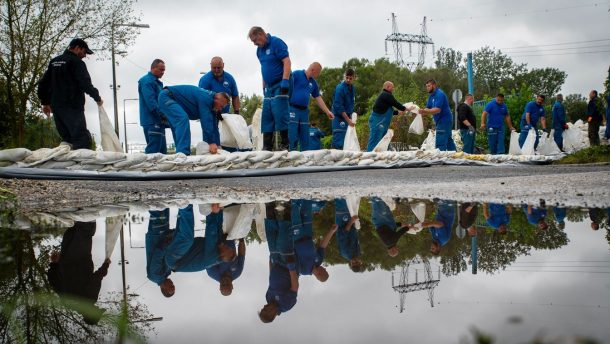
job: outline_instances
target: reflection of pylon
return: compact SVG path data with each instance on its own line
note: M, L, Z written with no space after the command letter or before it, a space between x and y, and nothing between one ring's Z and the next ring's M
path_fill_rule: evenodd
M417 257L405 263L400 269L400 275L399 280L395 284L394 272L392 272L392 288L401 295L399 296L400 304L399 308L401 313L404 311L405 305L406 293L423 290L427 290L431 307L434 307L433 295L434 297L434 288L440 283L440 267L437 272L437 279L433 279L433 272L429 260L425 258L417 258ZM419 265L423 265L423 271L415 267Z

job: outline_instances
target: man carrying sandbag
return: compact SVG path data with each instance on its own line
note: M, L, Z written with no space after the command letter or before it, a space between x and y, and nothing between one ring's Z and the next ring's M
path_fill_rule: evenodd
M536 137L535 141L534 148L537 148L539 141L539 136L536 130L537 123L540 121L543 130L548 132L549 130L546 125L545 112L543 102L544 104L545 96L543 95L537 95L535 101L531 101L527 103L523 114L521 120L520 125L521 131L520 129L519 144L522 149L525 142L530 129L534 129Z
M336 86L333 97L332 111L334 116L332 124L332 148L342 150L344 145L344 141L348 126L354 127L356 125L352 120L351 115L354 111L355 97L355 88L353 84L355 77L355 72L352 68L348 68L345 72L343 81Z
M515 131L506 105L504 102L504 96L502 93L498 93L495 99L486 104L484 111L482 113L480 126L483 131L487 131L489 151L491 155L498 154L505 154L504 138L505 134L504 125L504 121L511 131Z
M563 104L563 94L557 94L556 101L553 106L552 111L552 123L554 131L554 140L560 150L563 151L563 133L565 129L568 129L566 114L565 108Z
M176 152L190 155L191 151L191 137L189 120L200 120L203 136L203 140L209 144L209 152L216 155L220 142L220 136L218 128L218 121L221 120L221 111L223 107L227 106L230 100L229 95L223 92L219 93L211 92L192 85L180 85L176 86L166 87L160 92L158 100L160 110L167 118L175 134Z
M369 118L369 126L370 130L369 139L367 147L367 151L372 151L385 135L387 132L391 123L393 116L405 114L406 107L397 101L393 95L394 85L391 81L384 82L382 91L377 98L374 104L372 113ZM395 107L399 110L394 110Z
M100 107L103 102L98 91L91 83L91 79L86 66L82 59L93 53L85 41L79 38L75 38L70 42L69 47L63 54L51 59L47 70L38 84L38 96L41 102L43 113L48 117L53 112L55 125L63 141L71 144L73 149L91 149L91 135L87 128L84 111L85 93L92 97Z

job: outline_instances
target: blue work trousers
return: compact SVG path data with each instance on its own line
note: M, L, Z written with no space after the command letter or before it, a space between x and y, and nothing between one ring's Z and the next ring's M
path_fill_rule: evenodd
M468 129L460 129L460 133L463 145L463 151L464 153L473 154L474 150L474 145L476 132L470 133Z
M605 138L610 140L610 109L607 109L606 110L606 124L604 136ZM606 105L610 108L610 104L608 104Z
M336 149L341 150L343 149L345 137L348 125L347 121L344 121L341 115L335 114L335 118L333 119L332 126L332 148ZM338 119L339 116L342 119Z
M176 153L182 153L186 155L190 155L191 137L189 116L179 104L169 96L167 90L162 90L159 96L159 108L161 112L165 114L172 128L173 128L174 140L176 147ZM195 120L200 118L191 118ZM203 120L202 123L201 121L203 130Z
M189 250L193 244L194 240L194 222L193 207L192 204L185 208L179 209L178 214L175 232L171 243L167 246L166 263L171 269L175 269L178 263L181 259Z
M393 109L391 106L384 114L380 114L372 112L369 118L369 123L370 133L368 142L367 147L367 151L372 151L375 147L381 140L386 134L390 126L393 115Z
M280 95L280 81L274 85L268 85L264 90L264 95L262 113L262 123L261 128L263 133L271 133L275 131L287 130L289 121L289 105L288 101L289 95Z
M554 133L553 138L559 149L563 151L563 134L564 130L561 126L560 128L554 128Z
M165 126L157 124L150 125L142 125L146 142L146 146L145 151L146 154L159 153L167 154L167 147L165 135Z
M296 151L298 146L301 151L309 150L309 112L308 108L303 109L299 109L295 107L291 106L289 116L289 124L288 131L289 135L290 151Z
M493 128L491 127L487 129L488 141L489 150L491 155L500 154L505 154L505 150L504 139L505 133L504 126L498 128Z
M456 147L452 137L452 122L451 118L439 121L436 125L436 133L435 148L436 148L442 151L455 151Z

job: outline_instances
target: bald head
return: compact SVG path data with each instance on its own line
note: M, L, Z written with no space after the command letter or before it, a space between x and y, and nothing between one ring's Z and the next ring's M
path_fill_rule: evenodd
M221 57L217 56L216 56L214 57L213 57L210 63L210 67L212 72L215 77L221 77L224 71L224 63Z
M313 77L314 79L318 78L321 72L322 68L321 64L318 62L315 62L311 63L306 71L306 74L308 78Z
M394 84L390 81L385 81L383 85L383 89L391 93L393 92L394 88Z

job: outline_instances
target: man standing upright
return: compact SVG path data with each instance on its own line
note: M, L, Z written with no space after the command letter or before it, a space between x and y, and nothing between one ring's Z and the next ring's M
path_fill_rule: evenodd
M543 130L547 131L546 123L544 106L543 104L545 99L545 95L537 95L535 101L531 101L527 103L523 114L521 120L520 125L520 129L519 144L522 149L530 129L535 129L536 134L535 147L538 147L539 137L536 127L539 120Z
M239 94L236 82L232 75L225 71L224 70L224 63L221 57L216 56L211 59L210 66L211 70L200 78L198 86L206 90L216 92L216 93L221 92L227 93L232 99L233 113L239 114L240 110L240 103ZM222 113L229 113L230 109L229 104L222 109Z
M249 30L248 36L251 41L258 47L256 53L261 65L264 95L261 127L263 135L263 150L269 151L273 150L273 135L275 131L279 131L281 138L280 150L288 150L289 146L288 130L289 110L288 98L289 96L289 80L291 72L291 63L287 46L280 38L267 34L261 27L255 26Z
M490 154L505 154L504 135L505 137L504 122L507 124L511 131L515 131L506 105L504 102L504 95L501 93L497 93L495 100L491 101L486 105L481 117L481 129L487 131L488 143Z
M145 154L158 153L167 154L167 148L165 134L166 125L168 125L167 118L159 111L158 98L159 94L163 88L163 83L159 80L164 75L165 69L165 62L160 59L156 59L152 62L150 71L138 81L139 106L140 110L140 124L143 129L146 142Z
M563 151L563 139L562 135L564 130L568 128L565 108L563 104L563 94L557 94L556 101L553 106L552 111L552 123L554 131L554 140L561 151Z
M306 70L293 71L292 76L292 88L289 102L290 106L289 136L290 146L290 150L296 150L299 145L300 151L309 150L309 106L310 96L314 98L317 104L327 115L330 120L334 117L331 111L329 110L320 94L318 85L316 79L320 75L322 68L321 64L317 62L313 62Z
M351 116L354 110L355 98L355 88L353 85L355 78L355 72L352 68L348 68L345 72L343 81L336 86L333 97L332 111L334 116L332 124L332 148L342 150L344 145L344 141L348 125L354 127L355 123L351 121Z
M38 84L38 96L41 102L43 113L48 117L53 112L56 127L63 141L72 145L72 149L91 149L91 135L87 128L84 110L85 99L84 94L86 93L95 100L99 107L103 102L98 91L92 84L86 65L82 60L88 54L93 54L84 40L76 38L70 42L68 50L51 60L47 70Z
M436 126L436 137L435 148L436 148L442 151L455 151L456 147L452 137L453 116L450 110L447 96L437 85L436 81L433 79L429 79L426 83L426 89L429 94L429 96L426 108L418 110L421 115L432 115Z
M460 133L463 144L463 152L470 154L473 154L474 150L474 145L476 134L476 119L473 112L472 105L474 101L473 95L467 94L463 103L459 104L457 108L459 125Z
M589 95L589 100L587 108L588 134L589 141L591 146L600 146L599 133L599 129L602 122L602 115L599 107L598 100L598 93L596 90L592 90Z

